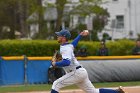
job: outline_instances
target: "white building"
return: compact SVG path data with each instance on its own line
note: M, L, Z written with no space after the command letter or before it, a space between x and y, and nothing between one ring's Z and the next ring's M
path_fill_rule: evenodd
M140 9L139 3L140 5L140 0L106 0L106 3L102 4L102 8L103 7L108 10L108 11L110 14L110 16L108 24L105 28L103 32L98 34L101 36L101 34L106 33L108 33L112 38L113 39L121 39L123 38L136 39L138 34L140 34L140 12L139 7Z
M108 33L111 38L112 36L112 39L121 39L123 38L136 39L138 34L140 34L140 12L139 7L140 9L139 3L140 5L140 0L103 0L104 2L101 6L106 9L107 9L110 15L108 22L108 24L101 33L98 33L99 38L102 39L103 33ZM70 16L70 28L74 28L78 23L83 23L87 24L87 26L89 30L93 30L95 28L93 27L92 26L92 20L94 16L93 14L91 15L86 17L86 18L76 15L74 15ZM46 10L46 12L44 14L44 19L46 20L50 20L55 23L55 19L56 21L57 17L56 9L51 9L50 11ZM72 8L74 6L77 4L78 4L79 0L68 0L72 3L69 4L69 3L65 5L65 9L64 12L69 12ZM38 24L33 24L30 29L35 31L30 31L33 32L31 35L38 31ZM45 3L54 3L57 1L55 0L43 0L43 4L45 7ZM50 25L50 22L47 23L48 29ZM64 22L61 24L65 24Z

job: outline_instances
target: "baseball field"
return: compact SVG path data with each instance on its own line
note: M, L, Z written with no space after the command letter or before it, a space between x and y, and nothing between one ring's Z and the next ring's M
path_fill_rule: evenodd
M49 93L49 91L51 88L51 83L50 85L48 84L41 84L39 85L22 85L2 86L0 88L0 93ZM94 86L97 88L111 88L115 89L119 87L117 86L123 86L123 87L126 92L127 93L140 93L140 81L137 81L133 82L116 82L100 83L94 83ZM63 89L62 89L60 93L84 93L84 92L75 86L74 85L72 86L67 87Z

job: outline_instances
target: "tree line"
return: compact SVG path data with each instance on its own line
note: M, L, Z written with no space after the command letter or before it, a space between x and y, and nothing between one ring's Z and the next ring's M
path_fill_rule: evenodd
M73 3L68 0L56 0L56 2L54 3L50 3L46 1L45 6L42 6L42 0L0 0L0 39L15 39L16 37L15 31L16 32L20 32L21 34L20 38L25 38L30 37L30 33L31 33L29 28L31 23L33 22L38 24L38 33L36 33L36 37L32 38L35 39L46 39L48 36L53 34L55 30L56 31L59 31L62 26L62 22L65 17L66 22L66 26L70 27L69 26L70 16L76 14L85 17L88 15L93 14L97 15L96 16L93 21L94 30L92 31L93 35L96 35L97 33L97 32L102 30L106 24L107 23L105 19L107 19L108 16L109 18L109 14L106 9L104 9L99 5L104 2L101 0L79 0L79 3L75 6L74 6L72 10L66 13L64 12L65 6L65 5L69 3L69 4ZM53 8L51 7L55 7L57 11L57 17L55 26L52 27L50 32L49 29L48 30L46 23L49 20L45 20L44 17L45 10L48 8ZM74 28L76 29L70 29L78 31L77 29L86 29L88 28L84 25L86 24L79 24L79 25ZM38 17L37 17L36 21L33 21L29 20L29 17L34 14L35 13L36 13ZM96 36L92 39L97 41L97 37Z

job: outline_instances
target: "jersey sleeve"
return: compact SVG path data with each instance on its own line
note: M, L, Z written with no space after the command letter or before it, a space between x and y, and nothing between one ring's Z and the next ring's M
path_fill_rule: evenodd
M82 36L80 35L78 35L72 42L71 44L75 47L76 47Z
M66 59L61 60L63 61L58 62L57 61L55 65L59 67L69 66L70 65L70 61Z

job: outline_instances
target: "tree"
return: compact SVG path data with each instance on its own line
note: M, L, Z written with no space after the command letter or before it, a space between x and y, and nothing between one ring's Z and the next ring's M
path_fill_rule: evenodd
M99 6L100 4L101 2L102 4L102 0L80 0L80 3L76 6L74 7L70 13L71 14L77 14L82 16L86 16L92 14L100 15L104 15L108 14L107 11L104 11L106 10Z
M106 22L106 16L102 15L96 15L93 20L93 28L94 28L92 32L93 36L94 34L93 39L94 41L98 41L99 40L97 36L97 33L102 31L104 27L107 23Z
M46 38L47 34L46 26L46 22L44 19L44 7L42 7L42 0L0 0L0 33L4 33L2 31L3 26L9 26L11 30L10 30L9 34L10 33L8 37L5 38L14 39L15 37L15 32L16 30L22 33L22 37L28 37L29 33L27 20L31 14L36 13L37 13L38 17L36 21L39 25L39 29L38 38L42 38L42 39ZM56 7L58 16L56 22L56 24L53 30L51 31L59 31L62 26L62 21L63 19L64 21L65 17L68 22L70 18L70 15L76 14L82 16L86 16L91 14L92 13L98 15L106 15L106 11L100 7L98 6L101 2L101 0L80 0L78 4L74 7L73 7L72 11L66 12L64 12L65 6L66 4L71 3L73 3L69 0L56 0L56 2L54 5L50 5ZM67 25L69 25L68 23L67 21ZM3 35L2 37L4 37Z
M5 0L1 0L0 3L0 22L1 36L0 38L3 39L1 38L9 39L7 38L12 39L16 38L15 37L15 29L19 28L18 27L17 18L17 8L16 4L17 4L14 0L10 0L6 1ZM4 26L8 26L10 29L8 33L10 34L6 34L9 36L3 35L5 32L1 32L4 30L2 30Z
M27 20L29 16L30 8L29 10L30 3L33 3L29 0L16 0L16 1L18 5L17 4L18 9L18 13L19 19L18 18L19 22L19 32L21 32L22 36L20 37L27 38L29 33L28 30L29 30L28 27Z
M28 33L28 26L26 21L29 15L29 10L31 10L27 8L29 8L29 4L32 4L28 2L31 0L1 0L0 3L0 14L1 26L0 24L1 30L1 34L3 34L2 29L5 26L11 27L10 28L9 36L4 35L0 38L7 39L15 39L15 31L19 31L22 35L22 37L27 37Z
M54 6L56 6L57 10L58 17L57 19L56 26L54 31L56 31L60 30L60 29L62 25L62 18L63 20L66 16L75 15L79 15L85 17L88 15L94 14L103 18L104 17L105 17L109 16L108 12L106 10L99 6L100 3L101 5L102 1L103 0L79 0L79 4L78 2L77 5L73 6L73 9L70 11L65 13L64 11L65 7L66 4L70 3L74 4L73 2L66 0L56 0L56 2ZM95 29L96 33L96 37L97 35L97 31L101 31L102 27L103 28L105 24L102 22L98 28L99 29ZM102 20L98 18L99 21L104 21ZM94 22L95 24L95 21Z
M64 16L63 17L64 12L63 14L65 5L67 2L66 0L56 0L56 5L58 17L57 16L56 24L55 31L59 31L61 29L62 23L62 19Z
M102 31L102 30L107 23L107 17L109 17L109 14L106 9L104 9L98 5L101 3L104 3L100 0L81 0L81 4L80 4L74 8L71 12L71 14L77 14L81 16L85 16L93 14L96 16L93 18L93 30L91 32L91 37L90 39L95 41L98 40L99 40L97 34L98 32Z
M47 28L46 22L44 18L44 10L47 9L43 7L42 4L42 0L29 0L28 3L30 2L29 7L29 13L31 17L33 14L36 14L36 17L32 19L28 19L28 24L33 23L37 23L38 25L38 26L39 30L38 28L38 33L35 34L33 38L34 39L46 39L47 33L47 31L46 26Z
M29 35L28 25L29 25L27 21L28 17L35 12L37 12L38 16L38 19L37 20L39 24L39 35L37 35L41 38L44 34L43 30L44 22L44 17L43 19L44 14L42 4L42 0L1 0L0 3L0 27L1 31L0 29L1 36L0 38L9 39L7 38L12 39L16 38L15 37L15 31L19 31L21 34L23 38L27 38ZM2 29L4 26L8 26L10 27L10 31L8 35L8 36L1 35L3 34Z
M41 39L45 39L46 37L46 32L45 31L47 30L44 29L45 25L44 16L44 10L42 4L42 0L37 0L36 6L38 17L39 31L38 35L37 33L37 38Z

